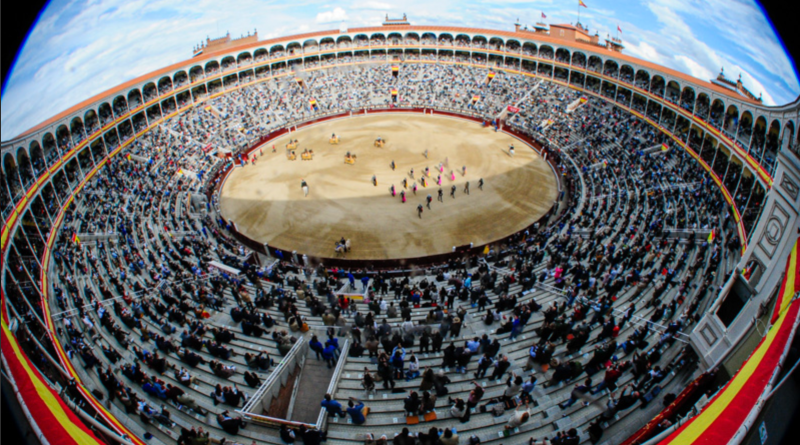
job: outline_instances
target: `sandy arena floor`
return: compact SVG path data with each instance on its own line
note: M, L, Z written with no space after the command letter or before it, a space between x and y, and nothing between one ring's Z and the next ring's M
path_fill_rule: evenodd
M530 225L549 210L557 196L557 183L551 168L534 150L511 136L482 127L477 123L455 118L415 114L384 113L325 122L275 140L276 153L272 153L272 143L265 147L256 164L234 169L221 190L221 211L224 217L234 221L241 232L251 238L274 247L318 257L335 257L334 243L342 237L351 240L352 248L346 257L352 259L392 259L418 257L450 252L452 247L473 243L477 246L500 239ZM450 162L442 176L443 202L437 201L436 166L447 158ZM291 139L298 139L297 161L288 161L285 146ZM421 220L417 214L417 204L425 204L427 194L433 196L432 209L425 207ZM431 179L427 189L419 183L423 169L430 166ZM404 177L408 179L407 202L401 203L400 193ZM311 161L300 160L300 154L307 147L316 153ZM344 155L348 151L358 156L355 165L344 164ZM418 186L416 196L410 191L413 181L408 173L413 167ZM378 135L387 141L385 148L375 148L372 143ZM300 183L303 177L309 184L309 196L304 198ZM328 145L332 132L341 138L341 145ZM455 198L449 197L452 184L457 186ZM392 198L389 188L393 183L398 195ZM480 177L486 181L482 191L477 187ZM470 186L470 196L463 193L466 181ZM508 147L514 143L515 155L509 156ZM450 179L450 169L455 171L455 182ZM370 181L374 174L377 178L377 187ZM394 172L389 165L393 160L397 164ZM466 176L461 175L461 166L466 166Z

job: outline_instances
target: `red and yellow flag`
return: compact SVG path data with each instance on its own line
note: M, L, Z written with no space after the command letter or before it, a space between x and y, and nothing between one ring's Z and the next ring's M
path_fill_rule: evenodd
M391 68L393 72L398 72L399 70L399 66L392 66Z
M663 153L669 150L669 146L665 143L662 143L661 149Z
M78 233L73 232L73 234L71 240L74 244L80 244L80 240L77 234Z
M710 243L716 238L715 232L716 231L712 229L710 233L709 234L707 241Z
M583 8L588 8L586 4L581 0L578 0L580 6L585 7Z

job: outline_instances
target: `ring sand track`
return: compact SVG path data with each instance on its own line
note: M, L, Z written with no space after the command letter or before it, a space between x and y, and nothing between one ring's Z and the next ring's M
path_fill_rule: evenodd
M558 187L553 171L539 154L516 138L464 119L440 116L398 113L383 113L324 122L281 137L264 146L255 164L233 169L221 189L221 212L224 217L235 222L237 229L247 237L270 246L315 257L335 257L334 243L343 237L353 244L346 258L368 260L412 258L451 252L453 247L473 243L478 246L501 239L532 224L551 208L557 196ZM443 203L438 201L437 166L447 158L450 164L442 176ZM285 145L292 139L298 139L297 161L287 160ZM419 180L426 165L431 169L431 180L427 188L420 185ZM425 204L427 194L433 196L432 209L425 207L421 220L417 214L417 204ZM406 203L401 202L400 193L404 177L409 180ZM299 154L306 148L314 150L314 160L302 161ZM358 156L355 165L344 164L344 156L348 151ZM408 173L413 167L418 186L416 196L411 192L412 180ZM385 148L375 148L372 142L378 137L386 139ZM302 196L301 179L305 179L309 187L309 197ZM332 132L341 138L340 145L329 145ZM516 144L514 157L508 154L509 144ZM455 198L449 197L452 184L457 186ZM389 188L393 183L398 195L392 198ZM477 187L480 177L486 181L482 191ZM470 196L463 192L467 180L470 186ZM450 179L450 169L455 171L455 182ZM377 178L377 187L370 182L374 174ZM461 174L462 165L467 167L466 176ZM396 163L396 171L391 170L391 161Z

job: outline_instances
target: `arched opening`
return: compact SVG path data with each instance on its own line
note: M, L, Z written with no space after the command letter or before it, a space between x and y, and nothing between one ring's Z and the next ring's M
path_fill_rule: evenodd
M525 42L522 47L522 51L523 55L531 56L535 56L538 54L538 50L537 45L534 44L530 42Z
M686 110L690 113L694 113L695 96L695 92L693 88L689 87L685 87L682 92L680 106Z
M175 96L177 101L178 105L179 108L183 108L186 106L191 104L191 95L189 89L182 91Z
M385 45L386 43L386 38L384 34L382 33L373 33L370 37L370 44L373 45Z
M646 113L649 118L655 122L659 122L660 117L662 110L662 106L658 102L654 100L648 101L647 109Z
M454 39L452 35L448 33L443 33L439 35L438 40L440 45L445 46L451 46L453 45Z
M457 34L454 41L456 47L457 46L462 47L467 47L471 46L471 39L468 35L464 34Z
M601 88L601 94L610 100L614 100L616 92L616 87L613 83L603 80Z
M172 91L173 87L172 85L172 81L169 77L165 76L160 79L158 83L158 87L159 95L163 95L167 93Z
M795 125L793 121L789 120L784 126L783 133L781 140L781 147L786 147L790 150L795 151L794 136L795 129Z
M203 79L205 77L203 68L199 66L195 66L190 69L189 73L190 81L193 83Z
M93 141L92 142L90 147L93 158L98 162L105 158L106 154L105 149L102 138L98 138ZM144 115L141 112L140 115Z
M218 61L214 60L213 60L206 63L205 68L205 73L206 77L213 75L219 72L220 70L220 66Z
M779 120L773 120L771 123L766 135L766 141L762 156L759 161L764 168L772 175L774 171L777 161L777 154L779 150L779 137L781 129Z
M665 90L665 82L664 78L659 75L654 75L651 82L650 87L650 93L656 96L663 98Z
M661 114L661 125L671 131L674 127L676 120L676 113L671 109L667 107L663 107Z
M89 172L94 166L94 162L89 147L84 147L78 154L77 159L83 173L85 174Z
M207 92L205 84L202 84L195 87L191 90L193 101L196 102L206 97ZM258 75L258 71L261 70L268 72L268 68L264 67L261 67L255 71Z
M593 55L589 57L587 68L592 71L599 73L600 72L603 65L602 60L598 57Z
M642 113L646 113L647 102L648 102L646 97L638 93L634 93L632 102L631 107L635 110Z
M681 90L680 85L674 80L667 83L665 95L665 99L675 104L678 104L680 96Z
M128 106L129 106L131 110L135 109L141 106L143 103L141 92L137 88L129 91L127 98L128 102Z
M477 48L485 49L487 46L487 42L488 44L486 37L482 36L476 36L472 38L472 47Z
M563 48L558 48L555 53L555 60L562 63L567 64L569 64L571 60L571 56L569 51Z
M119 144L119 137L116 128L112 128L112 129L104 134L103 138L107 147L110 152L116 149Z
M270 58L278 58L283 56L285 52L285 49L283 45L274 45L269 49Z
M317 40L313 39L309 39L303 42L303 51L304 53L313 52L318 52L319 50L319 44Z
M619 72L619 78L620 80L629 84L633 84L634 78L634 72L633 68L629 65L622 65Z
M147 108L146 115L148 120L151 124L156 122L161 119L162 115L159 103Z
M552 47L548 45L542 45L539 49L539 57L542 58L552 60L554 57L554 51Z
M269 55L268 50L265 48L259 48L254 51L253 55L253 59L256 63L265 61L268 59Z
M436 35L435 34L430 32L425 32L427 33L423 33L420 39L420 44L423 45L429 46L436 45L437 41Z
M734 193L739 182L741 177L743 168L742 161L738 157L732 156L734 157L730 157L727 172L723 178L723 182L730 193Z
M131 120L135 133L139 133L143 131L147 128L147 121L145 116L145 112L142 111L132 116Z
M765 144L766 139L767 123L764 116L760 116L756 119L753 131L750 146L748 152L757 162L760 162Z
M337 47L342 48L348 48L352 46L353 42L351 37L346 35L342 35L344 36L341 36L336 39L336 43Z
M539 62L537 71L540 76L547 77L552 77L553 73L553 66L549 64L545 63L540 63Z
M45 158L48 164L52 164L59 158L60 154L57 148L54 136L50 133L46 133L42 140L42 144Z
M581 52L574 52L572 55L571 64L574 66L585 69L587 60L585 54Z
M87 135L92 135L97 132L100 128L99 119L95 111L90 109L85 113L84 120L84 124Z
M186 72L182 70L178 72L173 76L173 82L174 88L179 88L183 86L188 85L189 81L189 78Z
M250 52L242 52L237 55L236 61L237 67L241 67L246 65L250 65L252 62L252 56Z
M151 101L157 98L158 94L157 89L155 83L151 82L144 86L142 90L143 92L144 99L146 103Z
M616 97L616 101L621 104L626 105L630 102L631 96L632 91L626 88L620 87L617 90Z
M32 183L35 177L31 166L30 159L26 149L20 146L17 150L17 163L19 171L20 178L22 182L23 188L27 190Z
M71 147L71 139L69 131L66 125L62 125L57 128L55 135L57 142L59 148L64 152L68 151Z
M706 120L713 126L718 129L722 128L722 123L724 111L724 103L719 99L715 99L710 106L708 118Z
M581 87L583 86L585 79L585 78L584 74L578 71L571 71L570 78L570 84L573 85Z
M334 39L331 37L325 37L319 41L318 48L319 51L326 50L335 49L336 45Z
M356 47L364 47L369 45L369 37L365 34L357 34L354 38L354 43Z
M741 116L740 122L738 127L737 138L741 146L746 149L749 145L752 133L753 117L749 111L745 111Z
M601 82L599 78L591 76L587 76L586 83L586 89L594 93L599 94L600 92L600 88Z
M100 105L98 110L98 114L100 121L102 127L104 127L113 121L113 115L111 107L108 103L104 103Z
M34 177L39 178L46 169L47 165L44 156L43 151L38 141L32 141L29 147L29 151L31 158L31 162L33 169Z
M387 35L386 39L387 45L401 45L403 41L403 38L401 34L397 32L392 32Z
M112 102L112 107L115 117L118 118L127 113L128 109L127 102L124 96L120 95L115 98Z
M86 136L83 123L80 117L76 117L72 119L70 126L70 132L74 145L78 144L86 138Z
M739 115L738 108L734 105L730 105L727 110L725 116L723 126L723 131L724 131L731 136L735 137L734 133L738 127L739 121Z
M708 95L704 93L700 93L697 97L694 108L694 112L696 116L706 121L708 116L709 110L709 99Z
M14 199L14 201L18 201L21 198L22 190L17 167L17 163L11 152L7 152L3 159L3 170L6 183L10 193Z
M488 46L488 48L493 50L500 51L504 51L505 47L504 41L499 38L496 37L489 39Z
M618 65L615 61L611 60L607 60L604 65L603 74L609 77L616 78L618 74Z
M507 52L518 53L521 51L521 45L519 41L513 39L509 39L511 40L506 41L505 49Z
M636 87L646 90L650 90L650 75L647 71L643 70L637 70L634 83Z
M553 72L553 77L564 82L568 82L568 70L564 68L557 66L555 66Z
M234 56L226 56L220 61L221 68L223 72L236 67L236 63L234 58L232 57Z

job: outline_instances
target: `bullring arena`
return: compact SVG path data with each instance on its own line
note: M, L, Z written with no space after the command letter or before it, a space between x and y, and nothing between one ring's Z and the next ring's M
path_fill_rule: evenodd
M199 48L192 59L152 72L89 99L2 144L2 348L4 375L34 436L47 443L330 445L418 445L736 444L762 440L757 427L796 396L796 388L782 386L800 313L797 232L800 198L799 101L771 108L722 73L712 83L627 55L619 38L579 40L539 29L493 30L413 25L389 18L382 27L337 30ZM589 33L585 28L554 24L551 28ZM335 252L339 240L350 240L350 251Z
M352 246L346 257L353 259L395 259L420 257L451 252L453 246L484 245L517 232L533 224L551 208L557 196L558 188L552 169L533 148L518 139L477 122L450 117L405 113L380 113L317 124L272 141L259 148L256 164L234 169L224 183L220 199L222 216L235 222L239 231L250 238L277 248L323 258L334 255L334 244L342 238L351 240ZM287 160L286 147L292 140L298 140L297 154L309 147L314 152L313 161ZM358 155L356 163L347 165L342 161L348 152ZM300 185L304 178L310 186L310 194L305 198ZM376 148L373 143L377 136L388 142L384 147ZM337 145L329 145L330 134L336 134L342 141ZM422 219L418 217L417 207L421 203L424 207ZM450 196L451 186L456 186L456 199ZM429 210L426 199L429 194L434 200ZM443 202L438 199L438 189L443 189ZM407 201L402 203L400 192L406 193ZM515 155L510 155L509 146L515 146ZM389 190L393 184L396 190L394 198ZM470 184L469 194L464 193L466 183ZM483 189L479 188L479 179L484 179ZM445 161L449 165L440 170ZM441 186L436 184L441 175Z

